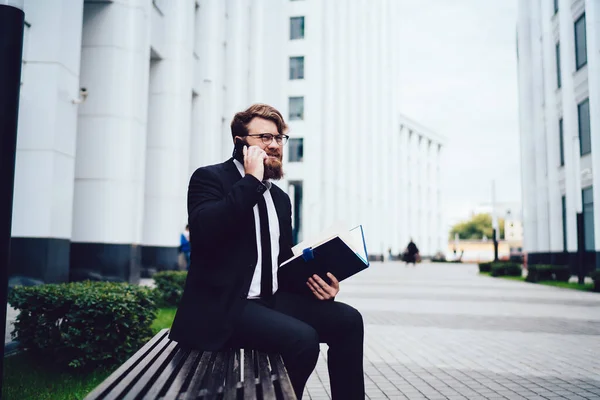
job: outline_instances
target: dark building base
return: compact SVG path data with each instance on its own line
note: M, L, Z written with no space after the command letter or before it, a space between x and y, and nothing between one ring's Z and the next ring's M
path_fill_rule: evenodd
M77 281L89 279L94 280L121 281L137 284L140 279L141 251L141 246L128 244L86 243L80 243L72 242L70 254L70 281Z
M142 266L141 265L142 271L141 272L143 277L151 277L156 271L173 270L178 270L178 248L176 247L142 246L141 254Z
M578 271L577 268L577 261L578 257L577 253L563 252L551 252L543 253L527 253L527 264L530 265L549 264L558 265L569 265L573 275L577 275ZM588 274L594 270L600 269L600 252L584 252L584 265Z
M58 283L68 281L69 277L70 239L44 238L12 237L11 242L9 267L8 271L9 277L18 277L16 276L31 278L42 281L45 283Z

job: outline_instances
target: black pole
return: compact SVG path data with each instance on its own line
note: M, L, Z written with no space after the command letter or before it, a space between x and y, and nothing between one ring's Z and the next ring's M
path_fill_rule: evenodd
M498 244L497 231L494 227L493 229L493 236L494 254L494 262L498 262L499 261L498 252Z
M584 284L586 273L586 269L584 257L585 251L585 241L584 218L583 213L577 213L577 237L578 241L577 246L577 270L578 282L581 286Z
M12 215L16 146L18 113L20 88L24 23L24 12L14 6L8 5L6 1L0 1L0 269L0 309L3 337L5 336L8 281L8 267L10 252L10 243ZM0 360L0 399L2 394L4 350L3 344Z

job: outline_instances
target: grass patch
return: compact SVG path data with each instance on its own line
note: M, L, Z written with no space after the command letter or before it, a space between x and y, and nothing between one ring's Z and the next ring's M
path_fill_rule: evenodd
M9 400L65 400L82 399L117 368L97 370L87 374L57 370L56 366L38 359L27 353L21 353L5 358L4 367L3 398Z
M89 373L81 373L59 369L54 365L39 359L25 352L4 358L4 367L3 398L9 400L65 400L82 399L115 370L119 366L93 371ZM160 308L152 326L153 335L162 329L171 327L177 308Z
M156 318L152 324L151 327L154 335L164 328L170 328L174 319L176 311L176 308L160 308Z
M541 281L537 282L544 285L563 288L579 290L584 291L593 291L594 283L586 283L581 285L576 282L572 282L548 281Z
M584 291L593 292L594 283L588 283L581 285L575 282L571 283L572 282L548 281L540 281L532 284L539 284L548 286L564 288L577 290ZM531 283L526 281L525 277L505 276L501 276L497 278L499 278L516 281ZM479 275L484 276L491 276L490 272L480 272Z

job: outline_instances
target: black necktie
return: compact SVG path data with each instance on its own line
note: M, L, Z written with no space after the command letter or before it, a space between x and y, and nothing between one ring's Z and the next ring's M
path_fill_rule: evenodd
M260 297L264 299L272 297L272 265L271 246L271 242L269 226L269 222L266 204L264 197L262 195L258 202L260 225L261 244L262 250L261 279L261 288Z

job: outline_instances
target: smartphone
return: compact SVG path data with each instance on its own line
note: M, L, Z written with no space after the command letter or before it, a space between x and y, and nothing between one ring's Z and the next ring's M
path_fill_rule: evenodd
M247 145L239 138L235 138L235 143L233 152L232 157L237 160L243 164L244 162L243 147Z

